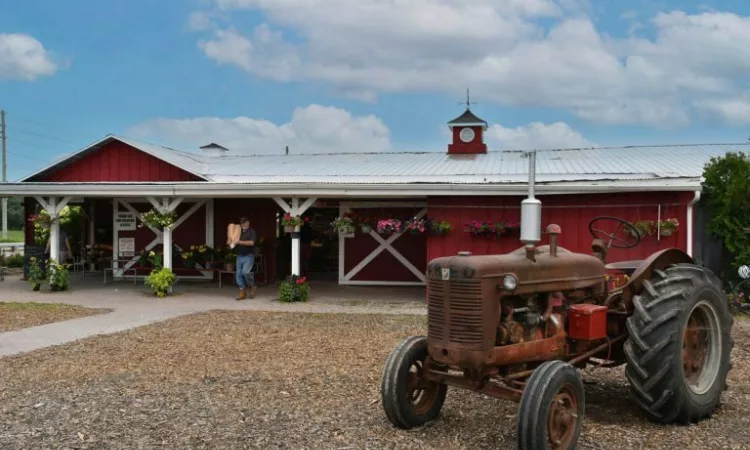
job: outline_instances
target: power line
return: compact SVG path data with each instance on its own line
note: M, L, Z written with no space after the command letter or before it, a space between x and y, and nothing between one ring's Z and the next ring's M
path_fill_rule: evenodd
M66 134L71 136L74 135L84 138L89 138L91 137L83 134L71 131L62 127L46 124L13 115L13 120L18 120L34 125L47 129L57 129L61 131L65 130L63 134Z
M44 138L56 140L62 142L74 144L75 146L76 142L69 140L60 138L55 136L29 131L22 129L18 129L14 127L13 132L18 133L30 135Z

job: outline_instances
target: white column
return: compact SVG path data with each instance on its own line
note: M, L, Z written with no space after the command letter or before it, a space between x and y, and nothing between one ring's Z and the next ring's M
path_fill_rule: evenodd
M300 276L300 227L295 227L295 228L292 234L291 245L292 243L292 274L296 276ZM295 196L292 200L291 215L295 216L299 214L299 200Z
M112 199L113 209L113 231L112 254L113 263L112 265L113 273L113 277L117 277L121 276L121 272L117 272L118 266L118 262L115 260L119 259L119 230L117 226L117 217L119 210L119 201L116 197Z
M7 215L8 203L8 199L6 198L2 198L2 237L6 240L8 236Z
M167 268L172 269L172 230L169 228L163 228L163 249L164 247L163 264L166 269Z
M50 258L59 262L59 250L60 244L59 227L59 223L57 215L57 199L52 196L49 200L49 208L48 212L51 218L50 233Z

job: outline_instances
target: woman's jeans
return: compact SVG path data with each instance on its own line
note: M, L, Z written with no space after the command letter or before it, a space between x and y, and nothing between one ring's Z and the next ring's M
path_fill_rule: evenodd
M242 289L254 286L254 274L252 270L254 262L254 255L238 255L236 261L236 284Z

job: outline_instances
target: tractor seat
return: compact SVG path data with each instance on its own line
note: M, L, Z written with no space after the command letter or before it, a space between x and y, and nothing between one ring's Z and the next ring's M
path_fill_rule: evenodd
M605 268L608 270L616 270L630 275L639 267L643 260L631 260L629 261L624 261L606 264Z

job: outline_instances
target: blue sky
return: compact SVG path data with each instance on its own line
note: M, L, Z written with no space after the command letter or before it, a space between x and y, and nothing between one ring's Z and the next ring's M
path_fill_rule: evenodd
M15 2L0 2L0 107L8 113L9 180L16 180L58 157L112 133L191 150L215 140L238 152L274 153L289 145L292 152L402 150L445 151L448 140L446 122L460 114L466 88L472 88L473 111L492 125L485 138L492 149L746 141L750 135L750 3L735 1L645 1L615 2L600 0L414 0L402 3L377 0L177 0L109 2L86 0Z

